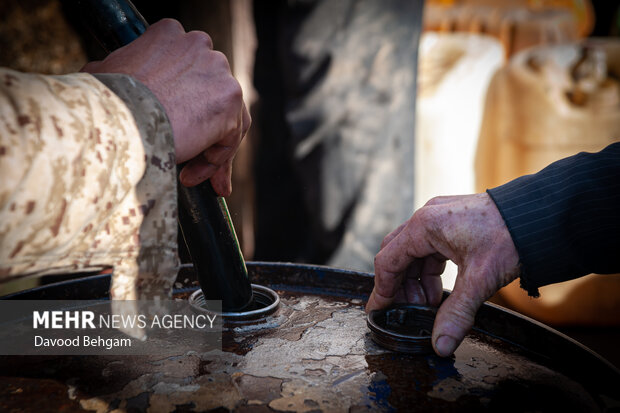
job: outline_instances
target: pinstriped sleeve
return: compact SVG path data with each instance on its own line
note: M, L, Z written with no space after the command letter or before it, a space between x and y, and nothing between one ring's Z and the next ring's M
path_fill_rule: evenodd
M506 184L487 191L497 206L509 230L520 257L522 271L521 276L521 285L531 296L538 296L538 287L579 277L593 272L603 274L620 272L620 143L615 143L596 153L583 153L555 162L536 174L523 176Z

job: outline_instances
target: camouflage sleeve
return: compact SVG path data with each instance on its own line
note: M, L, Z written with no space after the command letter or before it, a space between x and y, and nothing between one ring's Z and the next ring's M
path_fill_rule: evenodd
M99 75L99 80L88 74L45 76L0 69L0 205L0 277L4 279L56 273L79 272L108 267L114 268L111 296L117 299L132 299L168 295L178 268L176 207L176 180L172 131L161 105L147 88L130 77L122 75Z

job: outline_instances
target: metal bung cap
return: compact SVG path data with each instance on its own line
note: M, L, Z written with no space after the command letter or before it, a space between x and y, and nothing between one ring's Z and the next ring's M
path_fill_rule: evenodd
M417 354L426 354L433 353L431 334L437 310L436 308L409 304L398 304L386 309L376 310L371 311L367 317L367 324L371 332L371 337L374 342L383 347L392 351Z

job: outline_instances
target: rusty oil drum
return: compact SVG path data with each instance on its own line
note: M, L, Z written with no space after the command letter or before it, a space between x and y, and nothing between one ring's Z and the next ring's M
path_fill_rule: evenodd
M440 358L433 354L419 355L390 352L376 345L369 337L363 305L373 286L373 275L318 266L256 262L247 264L253 283L270 287L278 292L281 302L279 309L261 322L224 329L222 350L199 353L186 343L171 349L169 356L0 356L0 411L61 411L66 412L107 411L224 411L247 412L297 411L510 411L605 411L619 405L620 372L602 358L571 339L535 321L486 303L480 310L475 326L452 358ZM99 299L108 297L110 275L99 275L50 285L14 294L11 299ZM186 298L198 288L189 269L178 278L188 280L175 291L178 298Z

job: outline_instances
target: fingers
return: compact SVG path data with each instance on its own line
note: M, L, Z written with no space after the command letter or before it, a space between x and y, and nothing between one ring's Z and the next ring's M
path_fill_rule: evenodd
M441 301L443 292L441 276L445 268L446 259L442 256L437 254L420 259L415 259L402 274L397 274L393 282L397 289L391 298L391 293L386 293L381 287L375 288L373 299L373 303L369 303L368 311L375 308L374 305L379 305L386 306L394 302L399 303L410 303L422 305L438 306ZM382 285L382 283L376 281L376 284Z
M232 191L232 158L229 163L219 168L211 179L211 181L214 191L220 196L229 196Z
M216 195L225 197L230 195L232 191L232 158L223 165L219 166L210 163L203 158L197 157L186 164L179 175L179 179L182 185L189 187L197 185L210 178L213 189L218 194Z
M450 356L460 344L469 330L474 326L475 314L486 298L480 295L477 288L473 288L457 281L454 291L450 295L442 304L438 311L434 324L432 335L433 346L437 354L443 357ZM470 278L465 275L464 278Z
M146 32L158 33L162 33L163 35L180 34L186 33L181 23L175 19L169 18L164 18L153 24L147 27Z
M484 301L500 288L516 278L520 271L518 253L502 218L494 204L487 194L472 195L434 198L416 212L408 222L394 231L385 238L382 248L375 258L375 286L367 305L367 311L384 307L399 299L411 302L423 302L435 306L440 304L442 295L441 275L445 267L445 261L449 258L460 266L454 290L438 310L432 337L434 349L440 356L450 356L474 324L475 314Z
M240 142L235 142L233 146L229 146L221 144L216 144L210 147L203 152L202 156L208 163L219 166L222 166L232 159L238 150Z
M221 196L229 196L232 192L232 166L234 157L238 151L241 143L251 123L251 118L244 104L243 103L240 118L240 134L236 134L232 136L233 140L231 146L225 146L225 144L230 142L223 141L221 145L215 145L205 151L205 158L216 164L221 161L222 166L216 171L211 179L211 182L216 193Z
M426 299L426 304L432 306L438 306L441 302L443 291L443 287L441 277L445 269L447 259L439 254L434 254L425 258L420 278L420 283L425 293Z
M379 259L379 253L375 258L375 284L366 306L366 312L376 309L387 307L394 302L397 293L402 285L403 275L403 271L391 271L385 267Z
M426 230L428 215L420 210L413 215L406 225L399 227L394 233L398 232L379 252L375 258L375 285L366 307L366 311L386 307L392 303L398 290L402 288L403 274L415 260L437 253L427 238L428 234ZM409 284L412 291L408 292L422 300L422 295L413 290L413 285ZM411 276L407 278L416 278Z
M384 238L383 240L380 248L382 249L392 241L403 229L407 225L407 221L406 221L393 231Z
M212 177L220 167L217 165L209 163L207 160L200 156L191 160L184 166L179 175L179 179L182 185L189 187L195 186Z
M186 186L194 186L202 182L207 179L211 178L211 182L216 193L221 196L229 196L232 191L232 162L247 131L251 123L251 118L243 103L238 120L239 127L225 139L209 147L200 155L193 159L184 167L179 176L181 183Z
M367 313L375 309L379 309L387 307L394 301L394 296L386 297L378 293L376 289L373 289L366 306L365 310Z
M421 284L420 279L414 278L405 278L403 285L403 289L405 293L406 301L404 302L421 305L426 305L427 301L426 294Z
M208 49L213 49L213 42L211 38L207 33L200 31L191 31L186 34L186 37L192 41L196 42L197 44L205 46Z
M409 219L404 227L377 255L375 259L375 270L378 270L380 277L384 273L392 273L404 271L415 259L423 258L434 254L438 252L431 243L431 234L428 229L436 226L435 218L429 208L423 208L419 210Z
M81 70L91 72L124 73L132 76L150 89L162 105L170 122L174 139L176 163L187 163L178 177L185 186L193 186L211 178L215 190L221 195L228 195L231 190L231 169L232 161L251 123L251 118L244 105L242 88L233 76L226 56L220 52L213 50L213 41L208 34L198 31L186 32L178 21L171 19L163 19L149 27L144 34L130 44L115 51L102 61L88 64Z
M381 245L381 250L394 239L398 235L399 235L404 228L408 225L409 221L406 221L393 231L384 238ZM454 197L448 196L441 196L430 199L425 205L425 207L441 205L449 203L453 201ZM417 213L418 216L421 215L420 212L424 212L419 210Z

